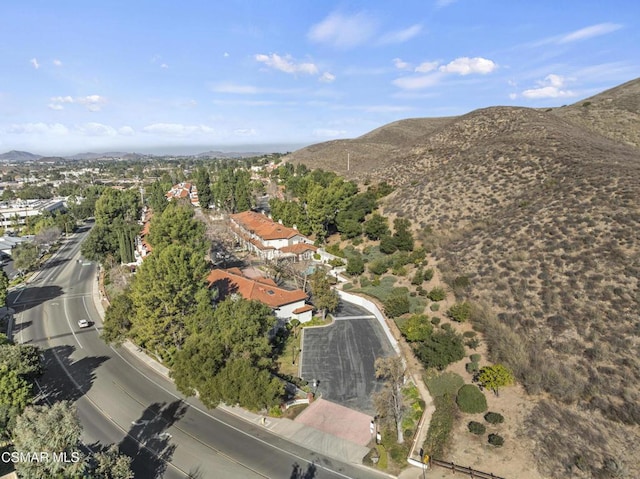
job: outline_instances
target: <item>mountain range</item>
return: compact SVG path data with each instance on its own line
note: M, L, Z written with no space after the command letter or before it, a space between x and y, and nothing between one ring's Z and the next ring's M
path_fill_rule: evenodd
M473 328L480 332L491 361L508 365L526 391L517 418L511 418L511 436L542 477L640 477L637 453L640 442L640 78L571 105L542 109L501 106L481 109L456 117L400 120L357 138L320 143L294 152L284 160L334 171L364 183L385 180L396 188L382 204L387 216L411 218L416 234L431 253L442 276L459 301L468 300L474 305ZM457 460L474 447L464 423L455 441ZM490 454L483 460L470 455L476 468L495 471ZM458 277L471 285L460 289Z

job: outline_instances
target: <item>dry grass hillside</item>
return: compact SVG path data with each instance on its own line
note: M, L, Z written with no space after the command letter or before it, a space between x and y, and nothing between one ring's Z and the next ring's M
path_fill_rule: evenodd
M392 182L398 189L385 200L385 213L412 218L419 236L433 250L445 279L467 276L473 286L456 294L471 299L476 305L473 324L482 334L493 359L510 365L536 405L519 426L520 434L536 442L530 453L544 477L640 477L640 461L636 458L640 441L640 150L633 145L640 136L640 84L637 80L582 102L556 111L506 107L486 108L442 123L415 137L414 143L396 151L396 156L368 174Z
M554 113L566 120L618 141L640 148L640 79L636 79L570 106L554 109Z
M302 163L311 168L317 168L320 164L323 169L333 171L348 177L364 177L369 171L380 169L394 162L396 157L403 151L412 146L427 132L431 132L450 122L453 118L419 118L402 120L384 126L355 139L334 140L309 146L291 153L283 160L298 163ZM347 154L349 154L350 162L349 172L347 170Z

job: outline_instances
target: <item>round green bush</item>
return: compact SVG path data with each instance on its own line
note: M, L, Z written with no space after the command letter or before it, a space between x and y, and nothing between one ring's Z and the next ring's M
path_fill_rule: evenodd
M437 287L433 289L432 289L427 296L427 297L433 301L441 301L445 299L446 297L446 292L441 288Z
M502 436L495 434L490 434L488 437L488 443L492 445L498 447L502 446L504 443L504 439Z
M466 331L463 333L463 337L466 338L471 338L475 337L477 333L474 331Z
M465 368L468 373L474 373L478 372L479 368L479 363L475 362L468 362L470 363L466 363Z
M476 353L470 355L470 360L473 362L479 362L481 358L481 355Z
M441 320L439 317L434 317L431 319L431 323L434 325L436 325L440 324Z
M438 311L440 308L440 304L438 303L432 303L430 306L431 311Z
M486 398L476 385L466 384L460 388L457 394L456 402L460 410L465 413L474 414L483 412L487 410L487 405Z
M486 431L486 427L481 423L474 421L470 421L468 424L468 430L472 433L477 435L481 435L485 433Z
M489 413L485 414L484 418L488 423L493 424L497 424L502 423L504 422L504 418L501 414L493 412L487 412Z

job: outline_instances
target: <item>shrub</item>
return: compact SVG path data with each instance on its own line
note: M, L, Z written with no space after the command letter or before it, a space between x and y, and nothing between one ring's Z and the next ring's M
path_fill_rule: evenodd
M454 397L457 392L464 384L463 378L458 374L451 372L445 372L440 374L427 377L425 377L425 383L430 393L434 398L447 395L453 397Z
M479 368L479 363L475 362L468 362L470 363L466 363L465 368L467 372L472 374L478 372Z
M433 329L428 317L424 315L413 315L405 321L398 323L398 327L402 333L409 342L422 341L426 340L431 334Z
M452 331L452 327L451 323L445 323L441 325L441 329L448 332Z
M423 281L428 281L432 279L434 274L434 273L433 269L429 268L430 269L425 270L423 274Z
M430 306L430 310L435 312L438 311L439 311L440 305L439 303L432 303Z
M473 362L479 362L481 358L481 355L479 354L471 354L470 356L470 360Z
M338 258L333 258L335 259L331 259L329 262L330 265L335 268L343 266L345 264L343 260Z
M481 435L485 433L486 431L486 427L481 423L474 421L470 421L468 424L468 430L472 433L477 435Z
M474 331L466 331L463 333L463 337L466 338L471 338L475 337L477 333Z
M499 424L504 422L504 418L501 414L493 412L487 412L489 413L485 414L484 418L488 423L493 424Z
M414 285L418 286L422 284L423 280L423 271L420 267L415 273L411 281L411 284Z
M434 403L436 408L431 419L423 447L425 452L432 457L442 457L450 437L456 415L456 409L451 396L446 395L444 396L435 396Z
M403 292L401 293L394 291L387 299L384 303L384 309L385 313L388 317L393 318L400 316L403 314L409 313L410 309L410 302L407 294Z
M386 273L389 267L387 261L383 260L384 259L380 259L369 263L368 268L370 272L378 276L383 274Z
M437 287L433 289L432 289L427 296L427 297L433 301L440 301L444 300L446 296L446 292L441 288Z
M465 345L471 349L475 350L479 346L480 342L476 337L465 342Z
M439 317L434 317L431 319L431 323L434 325L436 325L440 324L441 320Z
M365 270L365 265L363 260L361 256L357 255L358 256L353 256L349 257L347 262L346 273L351 276L357 276L363 274Z
M458 322L466 322L469 318L471 314L471 304L465 301L461 303L457 303L450 307L447 314L450 318Z
M345 291L347 291L353 289L353 284L351 283L346 283L342 285L342 289Z
M368 278L364 277L361 277L360 280L360 286L362 287L366 287L370 285L371 283L371 282Z
M435 368L442 371L448 365L461 359L465 356L465 352L461 336L453 331L442 331L433 333L428 339L418 344L415 350L416 356L419 358L426 368Z
M488 437L488 443L492 445L498 447L502 446L504 443L504 438L501 436L497 434L490 434Z
M486 411L487 407L486 397L484 395L477 386L470 384L466 384L460 388L457 394L456 402L460 410L463 412L471 414L480 413Z

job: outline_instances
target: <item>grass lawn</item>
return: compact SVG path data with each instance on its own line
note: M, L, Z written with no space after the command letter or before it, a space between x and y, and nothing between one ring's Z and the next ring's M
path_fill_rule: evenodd
M393 276L383 276L380 280L380 285L371 285L351 290L357 292L363 293L376 298L384 302L391 293L397 280L397 278Z
M299 332L296 338L292 333L288 336L281 354L277 360L279 373L283 375L288 375L298 377L298 366L300 353L301 339L302 334Z

